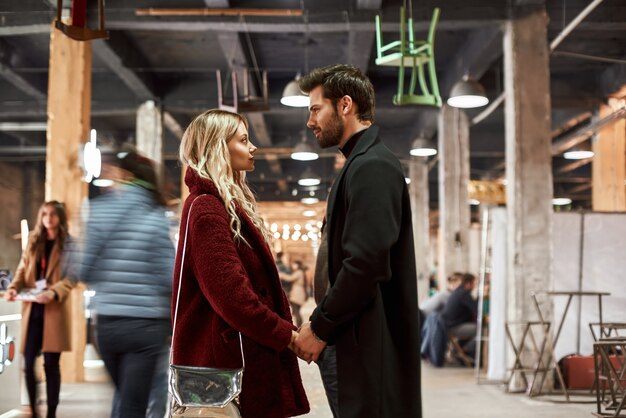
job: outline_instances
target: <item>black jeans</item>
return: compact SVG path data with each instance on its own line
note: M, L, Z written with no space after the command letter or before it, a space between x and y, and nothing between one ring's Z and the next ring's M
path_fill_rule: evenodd
M334 418L338 418L339 414L338 395L337 361L336 358L336 346L327 346L320 355L317 361L318 368L319 366L322 381L330 408Z
M116 388L116 395L118 405L114 405L111 416L119 416L125 418L145 418L154 372L161 354L167 342L167 336L171 334L170 319L157 319L105 316L99 315L97 319L97 337L101 356Z
M37 397L37 384L35 374L35 361L41 352L43 344L44 314L45 306L37 303L32 304L27 331L27 335L24 353L24 368L26 384L30 403L34 414ZM54 417L59 400L60 386L60 370L59 365L60 353L56 352L44 352L44 368L46 379L46 387L48 411L48 417Z

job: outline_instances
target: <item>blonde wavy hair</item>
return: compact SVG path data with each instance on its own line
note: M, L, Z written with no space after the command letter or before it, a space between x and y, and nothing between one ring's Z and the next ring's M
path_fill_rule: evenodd
M238 204L262 234L266 241L270 243L270 235L262 219L256 212L256 200L246 181L246 171L232 170L231 161L228 145L236 133L240 123L248 127L247 121L242 115L217 109L210 109L195 118L187 128L181 140L179 156L182 163L187 165L201 177L210 180L214 183L223 202L230 219L230 229L236 242L240 240L249 245L241 233L241 220L235 211Z

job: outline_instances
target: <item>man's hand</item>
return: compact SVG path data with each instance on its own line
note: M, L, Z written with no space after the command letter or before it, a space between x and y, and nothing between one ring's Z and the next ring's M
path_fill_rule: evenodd
M295 351L298 356L309 363L317 360L320 354L326 346L326 342L322 341L314 334L309 321L308 323L303 324L299 330L299 334L294 343L295 347Z
M11 288L5 291L4 298L7 301L15 301L16 295L17 297L17 292L15 289Z

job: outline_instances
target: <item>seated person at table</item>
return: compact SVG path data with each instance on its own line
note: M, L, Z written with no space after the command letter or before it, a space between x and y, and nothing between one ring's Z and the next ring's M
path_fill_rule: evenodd
M435 294L428 299L422 302L419 307L424 317L425 317L434 312L441 312L453 291L459 286L463 278L463 274L459 272L455 272L447 278L447 285L446 289Z
M463 275L461 284L452 292L445 305L441 314L450 335L458 337L463 349L468 356L473 356L475 348L475 341L477 329L477 301L472 296L472 291L476 285L476 277L471 274L467 273Z

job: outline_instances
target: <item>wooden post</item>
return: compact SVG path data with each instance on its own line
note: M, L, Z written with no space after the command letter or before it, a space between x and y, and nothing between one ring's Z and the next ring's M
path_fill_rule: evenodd
M624 183L626 179L626 119L621 119L599 131L593 144L594 157L592 165L592 207L594 211L626 211L626 188ZM602 119L615 111L622 101L610 98L609 105L600 106L598 118Z
M81 180L82 170L79 165L79 154L82 150L82 145L89 139L91 94L91 44L70 39L53 27L51 31L48 94L48 115L45 196L46 200L55 199L65 203L70 219L70 232L74 235L80 235L78 218L81 204L88 194L87 184ZM61 373L63 382L79 382L84 381L83 359L86 342L86 323L83 312L83 287L78 287L73 291L69 301L72 305L72 328L73 350L61 356Z
M469 245L470 209L468 201L469 163L469 121L464 111L443 104L439 118L439 127L438 146L440 158L439 163L439 235L438 250L438 280L440 287L445 286L446 278L455 271L467 272L469 268Z

